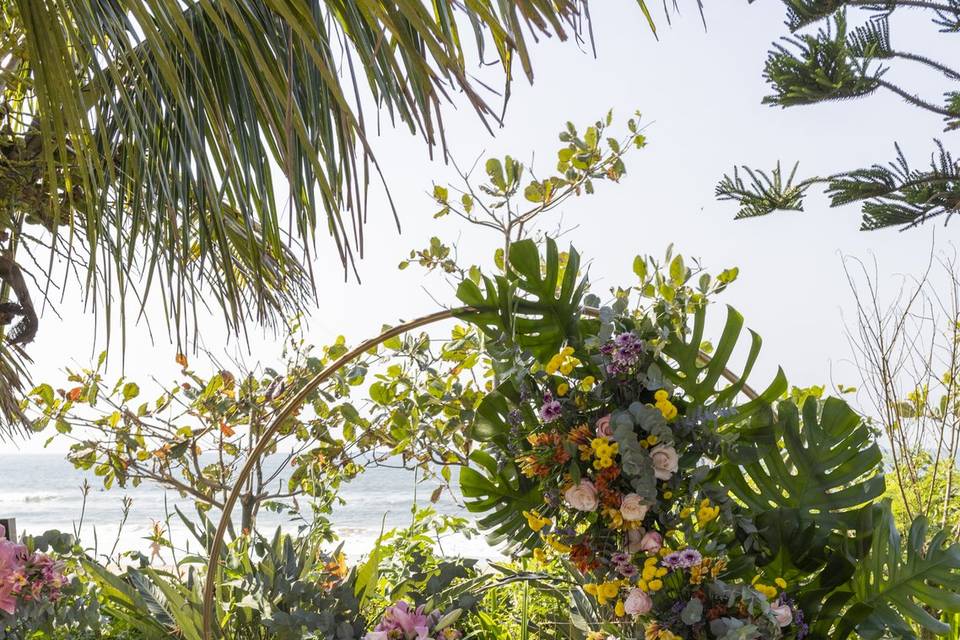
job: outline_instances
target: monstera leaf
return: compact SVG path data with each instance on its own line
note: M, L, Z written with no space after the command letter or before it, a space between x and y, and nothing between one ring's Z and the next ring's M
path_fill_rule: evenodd
M760 535L773 547L768 562L782 550L778 548L784 539L803 540L810 546L814 541L827 542L824 536L840 537L831 545L836 548L844 541L855 541L863 537L864 510L885 490L881 469L882 455L866 424L843 400L828 398L821 407L816 399L810 398L804 403L802 421L795 403L787 401L779 403L776 418L766 409L774 445L740 446L720 471L720 478L761 530Z
M731 406L737 396L745 389L747 380L759 355L762 340L758 334L749 329L751 342L745 363L739 373L733 375L727 386L720 388L721 378L729 372L730 360L743 331L744 321L740 313L728 305L725 326L712 354L707 359L701 351L706 323L706 306L700 306L693 315L693 324L690 332L681 339L672 335L663 352L672 361L664 363L664 375L674 384L683 390L693 404L702 406L709 410ZM787 390L786 376L779 367L776 377L766 389L759 393L759 397L737 407L737 417L744 418L761 407L771 404Z
M886 637L913 638L917 637L910 623L941 636L951 633L951 625L935 617L937 613L960 614L960 543L946 543L947 532L941 530L927 543L927 520L923 516L915 519L910 529L904 550L891 510L886 502L878 519L870 552L866 559L858 565L852 580L852 605L838 622L836 631L829 637L843 640L855 631L860 637L870 640Z
M456 296L473 310L459 314L461 318L477 325L491 339L508 341L529 352L543 363L558 352L564 342L578 342L581 301L587 286L586 277L578 281L580 257L574 248L570 248L566 265L562 267L556 242L548 238L546 242L546 254L542 262L537 245L532 239L519 241L510 245L507 275L494 278L483 277L484 289L469 279L461 283Z
M483 451L474 451L469 458L474 465L461 467L460 484L466 507L471 513L487 514L478 520L478 525L488 533L487 540L492 546L507 542L511 551L524 546L532 546L537 540L537 536L528 526L522 511L543 508L543 498L532 482L520 474L515 464L509 461L500 466L490 454Z

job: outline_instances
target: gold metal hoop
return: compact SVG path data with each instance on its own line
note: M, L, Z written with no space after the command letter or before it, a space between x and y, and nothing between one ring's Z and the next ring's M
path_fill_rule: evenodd
M298 410L309 394L343 367L357 357L391 339L412 330L474 311L472 307L461 307L433 313L401 324L363 342L342 356L308 381L277 413L247 458L223 506L219 522L209 550L209 557L205 581L203 605L203 640L212 640L212 621L215 590L219 577L219 561L232 511L245 483L252 472L256 463L269 447L281 424ZM737 376L725 368L722 376L734 385L741 382ZM742 393L750 399L756 399L759 395L747 385L743 385ZM588 307L582 310L584 315L596 317L600 314L598 309ZM700 351L700 361L709 362L711 357Z

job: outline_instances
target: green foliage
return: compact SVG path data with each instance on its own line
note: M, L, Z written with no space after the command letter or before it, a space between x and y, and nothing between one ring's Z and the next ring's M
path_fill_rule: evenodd
M216 636L237 640L291 640L307 637L332 640L361 638L365 625L354 590L355 573L348 571L340 555L322 553L315 537L305 536L294 539L278 530L270 541L256 536L238 539L228 549L222 582L218 590ZM101 610L109 618L136 629L145 640L175 638L202 640L202 582L188 565L182 564L172 572L143 567L130 567L119 576L91 561L84 562L88 578L100 588Z
M492 546L507 542L514 550L530 545L536 540L536 535L528 527L523 511L533 509L542 504L542 496L533 483L522 475L514 461L505 459L499 461L485 451L479 450L471 453L470 460L474 466L463 466L460 471L459 481L466 508L472 513L485 514L477 519L478 526L487 532L487 540Z
M793 184L798 165L796 163L784 183L779 162L770 175L763 171L744 166L742 168L734 167L732 177L726 174L716 188L715 193L718 200L731 200L737 202L739 206L735 219L763 216L776 211L803 211L803 198L812 181L803 181ZM739 173L741 169L750 179L749 186L744 182Z
M935 72L951 86L960 80L960 72L947 61L941 61L893 44L891 23L898 7L925 14L942 32L954 34L960 31L960 2L954 0L939 2L917 2L913 0L894 0L883 4L847 0L786 0L787 24L793 36L773 45L763 71L774 92L762 102L785 107L814 104L826 101L862 98L882 89L895 94L919 110L943 117L947 132L960 128L960 91L948 89L941 104L921 97L888 79L886 73L896 65L910 65ZM716 189L718 199L738 202L737 219L766 215L775 211L802 211L804 198L812 184L823 183L834 207L860 202L863 216L861 229L871 230L894 226L908 229L940 216L948 221L958 209L957 163L939 140L928 171L911 169L897 146L898 159L889 165L882 164L794 182L796 165L785 183L781 180L779 163L770 178L765 172L747 167L735 168L732 177L725 174ZM848 13L859 17L861 11L872 13L863 21L848 29ZM823 22L828 24L814 32L799 33L811 25ZM749 185L738 176L740 169L749 175Z
M772 85L775 94L764 98L764 103L786 107L867 96L879 88L882 69L872 66L872 48L864 51L848 46L845 14L837 12L833 26L822 29L813 35L805 35L787 40L797 51L792 51L783 45L777 44L768 56L763 76Z
M477 325L488 339L504 349L517 349L531 353L538 361L545 363L564 342L579 342L579 309L587 284L586 279L579 279L579 255L574 248L570 250L565 264L561 265L560 255L554 240L547 238L546 253L542 263L536 242L524 239L511 245L506 273L493 279L484 277L485 290L469 279L463 281L457 291L458 298L475 311L463 313L462 317Z
M914 227L936 217L944 216L948 219L955 212L960 201L960 165L944 147L940 141L936 141L937 149L931 156L929 169L912 169L900 148L896 144L897 158L887 165L879 165L838 175L830 179L827 191L834 207L854 202L863 202L863 229L878 229L890 226Z
M859 563L853 578L854 601L859 605L838 621L836 637L842 640L855 628L860 636L867 639L878 638L887 630L906 638L917 637L910 623L941 636L950 634L950 625L931 615L931 611L960 612L960 544L947 541L947 532L941 531L928 541L926 519L920 516L911 524L905 546L889 509L886 505L877 523L869 556ZM861 613L864 606L870 608L870 617L862 618Z

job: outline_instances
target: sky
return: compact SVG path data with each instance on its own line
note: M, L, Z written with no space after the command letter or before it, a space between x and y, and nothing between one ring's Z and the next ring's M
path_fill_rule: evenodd
M714 200L715 182L736 163L763 167L800 161L800 174L829 173L893 158L895 140L918 165L924 163L942 130L941 121L885 93L861 101L784 110L760 104L767 88L762 78L763 63L772 40L784 33L782 3L707 3L707 31L690 7L668 27L660 15L659 41L652 37L634 1L606 0L592 4L597 57L572 43L544 42L534 47L535 83L516 82L503 126L490 135L460 99L447 112L446 133L453 156L462 167L480 156L511 154L547 169L554 163L558 132L568 120L585 127L613 108L615 121L621 123L635 110L642 111L649 145L627 157L628 174L617 184L603 184L594 196L570 200L546 225L572 228L563 240L574 244L587 261L595 291L633 283L632 260L636 254L660 255L671 242L684 256L697 257L710 272L738 265L740 279L717 300L736 307L765 341L752 381L760 385L782 365L792 385L857 382L843 325L853 302L843 270L844 255L874 261L891 297L899 278L924 271L931 249L951 251L952 229L935 222L917 230L861 232L858 208L830 209L819 194L808 199L805 213L782 213L755 220L733 222L735 205ZM403 231L398 235L383 193L373 192L366 236L366 257L359 265L362 282L344 281L332 244L319 243L326 252L316 263L319 303L309 322L308 340L325 345L341 333L354 343L378 332L381 325L421 315L456 302L448 285L413 268L400 272L396 266L412 248L421 248L435 235L456 243L464 263L488 264L499 238L468 229L454 219L433 220L432 183L455 180L453 168L430 156L419 138L386 127L372 142L398 210ZM36 380L63 381L63 368L85 366L104 347L102 334L75 294L58 307L61 319L47 312L31 352ZM124 361L113 357L111 373L139 380L176 378L175 349L160 336L152 344L144 327L133 327ZM283 337L254 335L249 350L224 334L221 321L209 317L201 332L205 348L270 364L277 361ZM909 16L894 23L894 40L944 59L957 59L948 37ZM891 72L890 78L905 78L936 101L942 91L934 78L912 70ZM26 443L0 443L1 450L41 451L42 437ZM722 307L716 307L714 321L722 321Z

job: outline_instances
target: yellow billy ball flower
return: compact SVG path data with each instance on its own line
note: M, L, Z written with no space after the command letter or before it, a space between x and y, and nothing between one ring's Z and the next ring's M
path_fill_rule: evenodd
M558 396L563 397L568 393L569 389L569 385L565 382L559 384L556 391Z
M654 398L658 403L666 400L670 397L666 390L660 389L655 392Z
M659 591L663 588L663 584L662 580L658 579L653 579L655 580L648 581L648 586L650 591L653 592Z

